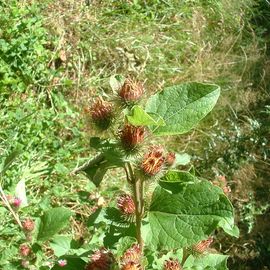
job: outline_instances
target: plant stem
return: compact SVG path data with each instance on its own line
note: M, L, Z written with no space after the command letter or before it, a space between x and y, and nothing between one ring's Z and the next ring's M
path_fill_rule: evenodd
M141 221L142 219L141 214L142 210L141 195L140 193L141 189L140 185L141 187L140 179L135 179L134 188L135 203L136 215L136 232L137 240L141 250L142 250L143 246L143 243L141 233Z
M131 183L133 190L134 196L136 224L136 235L137 241L139 245L141 250L143 250L143 242L141 232L142 219L144 214L144 209L143 190L143 184L141 179L136 177L134 175L132 167L130 163L126 164L128 165L129 174L131 179Z
M0 198L1 198L3 202L9 210L13 216L17 223L21 228L23 227L21 222L17 214L15 213L10 205L10 204L0 184Z
M189 256L190 255L187 249L188 248L183 248L183 256L181 264L184 265L185 262Z

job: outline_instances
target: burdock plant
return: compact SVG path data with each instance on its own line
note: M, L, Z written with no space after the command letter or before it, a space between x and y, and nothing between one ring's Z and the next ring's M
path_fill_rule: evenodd
M217 85L192 82L166 88L162 91L156 93L146 100L143 84L129 78L124 80L119 76L115 76L110 79L113 92L110 98L99 97L91 106L90 115L99 130L111 130L103 134L113 134L111 138L97 137L91 138L90 145L98 154L80 167L74 170L76 174L82 170L98 187L107 172L114 168L122 168L130 188L130 192L119 194L115 201L115 207L109 207L106 211L105 219L108 224L108 230L101 249L94 254L86 269L169 269L173 270L186 269L227 269L226 264L227 256L216 253L211 254L207 248L212 242L212 236L215 230L222 229L231 236L238 236L238 229L234 226L233 208L231 204L223 190L209 181L197 176L192 169L186 171L178 170L179 166L189 164L188 155L176 153L160 143L160 138L170 136L178 136L189 131L199 123L213 108L217 101L220 94L220 89ZM194 252L194 249L199 250L204 252ZM111 259L114 252L115 259Z

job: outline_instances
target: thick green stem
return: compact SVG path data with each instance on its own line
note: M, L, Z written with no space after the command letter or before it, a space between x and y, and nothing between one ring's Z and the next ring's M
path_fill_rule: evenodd
M136 178L133 172L132 166L128 163L128 166L129 174L131 178L131 183L133 190L135 207L136 227L136 235L137 241L142 251L143 249L143 243L142 236L141 232L142 220L144 213L144 202L143 195L144 197L143 190L143 183L141 179L140 178Z
M140 213L141 215L141 219L143 219L144 215L144 205L145 207L144 198L144 190L145 182L141 180L140 187L140 191L141 199L140 197L141 205L141 209Z
M141 251L143 247L143 243L141 233L141 224L142 218L141 214L142 210L141 193L140 194L141 189L140 185L141 187L140 179L135 179L134 187L134 191L136 215L136 233L138 244L140 245Z

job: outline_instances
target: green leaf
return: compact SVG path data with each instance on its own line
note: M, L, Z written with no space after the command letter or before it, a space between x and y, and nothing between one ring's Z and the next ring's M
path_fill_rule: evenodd
M105 247L109 247L110 248L114 247L116 243L118 243L120 239L127 236L135 238L136 236L136 229L135 224L131 224L127 227L126 227L111 225L108 231L107 230L103 240L104 244Z
M68 253L71 248L71 245L72 237L69 236L57 235L51 240L50 245L53 250L55 255L58 257L60 257Z
M126 116L127 119L129 123L135 126L164 126L165 124L164 120L160 116L153 114L151 114L151 115L145 112L140 106L136 105L132 108L131 113L131 114Z
M115 148L117 146L117 142L109 139L102 139L99 137L91 137L90 140L90 147L92 147L97 150L101 150Z
M113 91L113 92L117 93L123 85L125 81L125 77L124 77L121 75L114 75L110 77L109 82L110 85Z
M99 186L107 171L110 169L118 167L123 167L126 157L123 151L119 147L118 142L113 140L103 140L98 137L92 137L90 140L90 146L94 148L100 152L100 153L90 160L85 163L82 167L84 168L80 170L85 172L87 177L97 186Z
M2 270L18 270L18 264L17 264L14 262L11 263L7 262L7 264L1 266L4 267L0 269Z
M233 221L232 222L231 218L227 218L229 219L224 219L220 221L219 225L226 233L230 235L238 238L240 234L239 229L236 225L232 225Z
M85 267L86 263L80 258L73 256L67 256L62 259L65 259L67 261L67 265L64 267L59 266L57 262L56 263L52 269L53 270L64 270L62 269L68 270L81 269L85 269Z
M216 254L207 254L207 255L196 257L190 255L185 262L184 266L184 270L227 270L227 262L228 256L224 255Z
M6 246L6 248L5 249L1 249L0 260L0 264L1 266L5 264L9 261L10 261L15 258L18 254L18 248L15 247L17 246Z
M164 119L166 126L156 128L152 127L154 134L161 136L182 134L187 132L198 124L214 107L220 94L220 87L216 85L193 82L191 83L186 83L166 88L161 92L154 95L149 99L146 105L146 113L155 113L159 115Z
M186 165L190 162L191 156L186 153L178 154L177 152L175 156L176 157L175 162L173 166L174 167L181 165Z
M53 208L45 212L43 216L41 217L41 221L38 232L37 239L39 241L45 241L50 239L51 238L68 224L69 220L70 216L71 217L72 213L71 211L65 208L61 207L56 207L58 208Z
M112 223L110 224L114 224L114 225L127 227L131 222L132 221L128 221L118 209L114 207L107 207L106 209L106 213L105 217L107 220L108 221Z
M83 170L86 174L89 179L96 185L94 186L99 186L105 175L107 171L110 167L110 165L107 161L103 161L103 162L98 163L94 165Z
M182 171L170 170L172 171L169 171L161 178L159 183L163 188L168 189L172 192L175 193L177 193L184 188L187 184L191 184L195 183L199 181L196 177L188 172Z
M98 225L98 224L104 222L104 223L108 220L105 218L106 212L107 211L103 208L98 208L97 210L90 215L87 221L87 227L90 227Z
M98 187L103 179L107 171L110 169L123 166L123 158L122 154L117 152L116 149L112 150L109 149L91 160L90 161L86 167L81 171L85 172L87 177Z
M99 154L97 155L85 163L80 167L82 167L81 171L85 172L86 176L97 186L99 185L103 178L107 170L107 163L103 154Z
M152 241L155 246L165 249L169 249L180 248L194 244L208 237L217 227L234 228L233 208L229 200L218 187L213 186L210 182L205 180L195 182L180 186L175 186L175 180L171 187L168 181L166 183L167 189L158 186L154 192L148 215L152 236Z
M9 154L5 159L2 167L0 173L2 176L7 171L14 161L18 156L20 153L20 151L19 150L15 150Z

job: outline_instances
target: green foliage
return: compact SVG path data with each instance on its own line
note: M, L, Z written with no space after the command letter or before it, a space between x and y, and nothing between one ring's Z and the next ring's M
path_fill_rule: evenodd
M176 167L180 165L186 165L190 162L191 158L190 155L186 154L187 153L180 154L176 153L176 157L175 162L173 166L174 167Z
M129 249L132 245L132 244L136 243L137 239L129 236L128 236L121 238L117 244L116 250L116 254L119 260L121 257L127 249Z
M251 233L254 228L256 220L256 216L264 214L270 207L270 204L266 202L265 203L260 205L258 201L257 202L251 194L249 194L249 201L243 204L242 207L240 214L241 216L241 221L246 225L247 229L247 233Z
M216 103L220 93L220 89L219 86L196 83L187 83L180 85L166 88L161 92L151 97L148 101L146 107L146 111L149 113L154 113L160 115L164 120L166 125L163 127L153 128L153 133L158 136L174 135L186 133L195 126L211 111Z
M245 121L238 119L230 118L226 119L226 128L220 127L217 128L211 132L211 139L204 151L203 157L203 161L200 166L206 169L211 167L210 165L216 162L217 156L219 160L219 166L220 170L225 171L228 176L230 176L244 164L251 162L256 162L258 156L265 160L269 157L269 150L266 146L268 142L268 138L267 136L270 125L269 119L263 117L262 120L245 117ZM220 146L217 149L216 145Z
M67 264L64 269L68 270L72 270L77 268L80 269L84 269L85 265L85 262L81 259L77 257L72 256L70 257L65 257L65 259L67 262ZM57 264L56 264L50 269L55 270L61 270L64 268L62 267Z
M68 224L69 218L71 217L72 213L71 211L62 207L57 207L59 208L54 208L47 211L44 214L41 218L40 224L38 229L37 240L40 241L45 241L50 239L51 238Z
M228 256L217 254L207 254L207 255L199 257L189 256L184 265L184 269L195 270L203 270L201 269L210 270L227 270L227 262Z
M149 220L151 228L152 237L151 242L154 246L161 247L165 249L172 249L185 247L196 243L204 239L218 227L221 226L221 221L228 223L228 226L233 227L233 208L229 201L219 189L208 182L204 180L191 183L185 182L185 186L176 189L175 180L173 178L173 185L169 188L168 181L165 189L161 187L157 187L153 194L153 196L149 211ZM180 177L179 182L182 181Z
M72 238L69 236L57 235L51 240L50 245L54 252L54 254L58 257L60 257L68 253L71 248L71 244Z
M86 221L96 201L88 196L101 192L110 208L115 195L129 187L130 183L123 185L119 170L108 171L119 167L122 169L127 162L139 170L138 158L143 156L145 146L139 150L135 158L122 152L115 132L113 141L99 139L91 140L90 157L94 156L93 149L103 157L83 171L99 188L95 189L93 185L88 185L84 176L69 176L70 171L77 166L77 157L81 156L79 163L88 159L81 153L89 151L83 131L87 129L77 120L81 117L65 100L67 96L80 107L86 104L85 92L97 85L98 92L107 93L106 77L119 72L148 80L144 86L149 92L163 88L164 82L169 85L186 80L217 81L231 96L228 102L234 111L238 114L233 95L241 88L249 88L252 82L243 83L255 56L260 53L254 33L267 36L267 0L256 3L252 11L253 0L225 1L210 0L172 1L86 1L72 7L69 0L64 5L51 1L12 1L0 2L0 120L0 148L2 175L1 181L7 193L18 195L18 190L25 182L25 192L29 205L18 210L21 219L32 215L36 219L49 209L61 205L74 208L76 224L72 231L91 245L76 243L76 248L71 236L57 236L34 251L30 268L49 270L54 263L53 269L62 269L57 264L57 257L64 256L68 263L65 269L84 268L90 252L103 245L112 248L118 259L134 240L136 226L125 227L117 222L123 217L117 215L115 221L102 207L92 214L93 220ZM196 154L176 154L176 160L172 168L177 168L197 159L200 166L199 171L201 175L213 169L227 173L239 169L242 163L258 158L258 152L252 152L253 146L258 145L266 163L267 153L266 123L258 123L265 128L262 135L262 128L252 129L253 136L244 134L245 127L237 128L231 134L226 123L221 133L213 134L213 126L205 140L210 140L204 157L196 158ZM149 126L158 133L181 134L193 128L214 104L214 97L218 97L216 88L212 101L203 109L192 99L190 111L184 109L183 119L179 122L172 122L162 114L149 112L138 106L123 116L132 124ZM26 240L8 210L0 206L0 261L1 269L21 269L18 246ZM170 189L183 191L206 181L196 178L194 172L169 171L160 181L158 189L168 193ZM215 254L205 254L199 257L189 256L183 266L184 269L226 269L226 256ZM148 260L147 269L162 269L164 260L172 257L182 260L182 250L170 252L163 256L164 252L150 251L146 246L145 254ZM170 147L179 152L189 152L191 140L197 145L203 145L196 131L191 137L180 137L169 141ZM243 211L242 219L253 227L255 215L262 213L266 210L248 203ZM62 45L69 58L65 67L58 68L55 61ZM121 84L123 76L112 76L110 83L116 95ZM228 152L221 149L212 162L210 152L216 152L221 140L230 145ZM237 233L227 218L218 225L231 234ZM225 102L220 102L222 112L215 119L226 117ZM65 86L65 75L69 78L66 82L75 87L68 92ZM151 191L155 182L152 178L145 186ZM194 111L196 115L194 122L188 120ZM46 256L51 246L55 255ZM249 31L258 22L262 25ZM260 37L260 44L264 46L264 39ZM169 103L167 108L177 109ZM218 190L209 184L210 190ZM146 143L155 141L150 137ZM252 17L252 26L247 20ZM261 82L261 73L256 79ZM158 142L166 142L165 137ZM179 99L172 98L177 104ZM184 101L189 95L183 95ZM238 126L243 121L239 118ZM146 202L146 212L149 206ZM152 265L153 261L160 263ZM62 24L63 13L65 20ZM111 189L106 187L114 185Z
M40 13L40 8L36 5L29 5L28 8L20 7L14 0L7 2L0 2L0 12L2 15L0 19L0 23L2 27L0 34L0 89L5 90L10 89L14 91L25 91L29 84L36 84L36 87L42 86L48 83L49 77L52 73L47 64L51 59L52 54L47 48L50 42L47 38L48 34L47 30L43 27L43 19Z
M86 173L87 177L97 186L99 186L107 171L114 168L123 166L125 158L126 158L124 154L119 147L119 143L117 141L109 140L102 140L98 137L92 137L90 140L90 147L91 147L102 153L97 155L85 164L82 170Z
M77 115L65 100L62 95L50 94L55 108L48 105L48 100L45 92L38 94L28 90L26 96L21 95L16 92L11 96L0 95L1 102L0 109L1 118L0 122L2 127L0 145L2 170L1 181L3 187L6 194L10 194L23 199L27 198L28 206L21 204L18 214L22 220L30 216L36 220L36 225L38 228L38 217L45 213L50 209L55 206L52 202L56 195L58 200L62 200L63 198L74 199L77 194L70 193L71 183L67 182L68 177L67 174L75 165L75 161L71 159L71 153L80 152L79 144L74 145L75 136L80 142L81 138L81 133L79 129L80 122L74 121ZM0 242L0 250L2 262L0 264L7 269L21 269L20 262L18 263L21 259L18 254L19 247L25 240L24 234L18 229L18 225L14 222L13 217L1 204L0 209L5 211L0 211L1 220L0 223L0 233L4 240ZM44 226L40 227L40 241L51 238L57 232L59 228L53 228L57 219L52 222L47 235ZM36 258L30 263L40 268L47 259L42 250L34 251ZM62 217L65 219L60 221L61 215L58 215L58 220L59 224L67 223L67 217ZM69 187L63 185L63 183L69 183ZM61 230L68 228L61 225ZM9 246L5 243L9 239ZM36 238L33 235L33 242ZM7 254L14 254L10 256Z
M0 171L1 176L3 176L5 173L9 168L12 164L13 162L19 154L20 152L17 150L15 150L11 152L8 156L3 159L4 158L1 158L3 161Z
M154 114L151 115L147 113L139 106L134 106L131 111L130 115L127 115L126 117L129 123L135 126L164 126L166 125L163 119L157 114L156 115Z
M131 240L136 234L137 241L142 249L142 239L143 237L145 246L153 256L155 250L166 251L182 248L188 248L205 239L220 227L227 233L233 236L238 236L238 230L234 225L233 207L223 191L206 180L196 177L194 173L176 170L165 173L161 178L153 193L151 202L145 215L141 207L145 195L143 186L147 180L146 172L135 153L121 150L121 144L115 139L102 139L98 137L90 138L90 146L99 153L78 169L84 171L94 184L99 185L107 170L117 167L124 168L128 182L133 190L131 199L122 198L117 204L118 209L108 206L105 215L98 211L90 217L89 225L94 227L105 223L106 232L103 242L106 247L115 248L118 242L118 249L123 250L122 245L126 246L124 239ZM214 85L195 83L188 83L166 88L161 92L150 97L146 105L146 111L141 107L137 105L130 108L125 108L124 113L126 117L125 121L136 126L146 126L152 130L153 135L172 135L181 134L188 131L210 112L218 99L220 91L218 86ZM203 264L207 267L222 267L219 269L226 269L226 255L220 263L220 257L210 257L205 260L195 259L189 263L195 270ZM175 167L189 163L191 157L186 154L176 154L173 162ZM153 154L147 166L154 166L164 151L154 147ZM137 141L138 134L132 132L125 137L126 140ZM157 119L165 119L162 127L151 115L155 115ZM112 88L118 85L116 81L111 79ZM160 160L164 163L166 158ZM164 170L169 169L163 165ZM161 176L155 175L156 179ZM147 165L148 160L144 161ZM147 154L144 158L148 158Z

